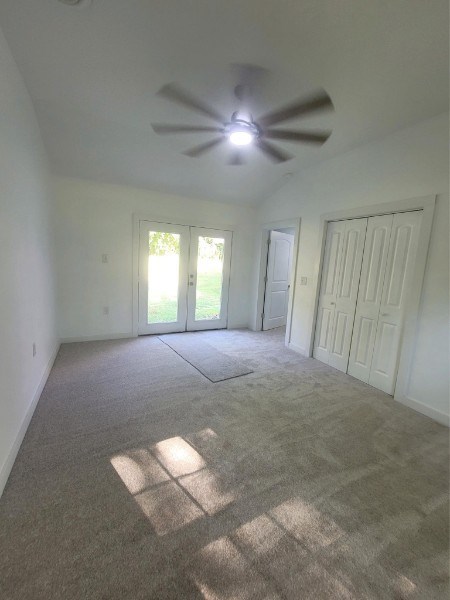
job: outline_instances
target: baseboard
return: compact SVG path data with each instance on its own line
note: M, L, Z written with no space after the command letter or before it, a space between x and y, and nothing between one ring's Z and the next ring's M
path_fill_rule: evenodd
M58 342L45 368L38 385L33 395L32 400L23 420L12 446L3 465L0 470L0 496L1 496L11 471L34 412L55 360L59 350L60 343Z
M289 342L287 345L288 348L299 354L300 354L305 357L308 357L308 353L307 353L306 349L292 342Z
M61 339L61 343L91 342L92 341L103 341L121 339L131 338L135 338L132 332L126 332L128 333L109 334L89 336L69 337Z
M395 400L422 414L423 414L444 425L450 428L450 416L419 401L410 397L404 396L400 397L394 397Z

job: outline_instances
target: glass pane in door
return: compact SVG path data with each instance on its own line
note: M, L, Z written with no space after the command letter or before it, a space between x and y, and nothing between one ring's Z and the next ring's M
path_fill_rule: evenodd
M220 318L222 294L224 251L224 238L219 238L203 236L198 236L198 243L197 270L196 295L195 320L214 320Z
M164 232L149 231L148 286L148 324L177 322L178 318L179 264L180 260L180 234Z

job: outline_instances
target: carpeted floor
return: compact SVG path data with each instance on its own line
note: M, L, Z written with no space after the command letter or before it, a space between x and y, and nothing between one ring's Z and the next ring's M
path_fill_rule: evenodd
M2 600L165 599L252 600L296 599L368 599L423 600L448 598L448 429L397 403L392 398L313 359L306 359L284 348L280 332L225 331L198 333L199 338L253 367L253 374L213 384L156 337L66 345L62 346L0 503L0 596Z

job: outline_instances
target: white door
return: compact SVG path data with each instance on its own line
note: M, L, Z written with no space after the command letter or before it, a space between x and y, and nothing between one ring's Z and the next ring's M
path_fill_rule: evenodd
M198 330L226 328L227 324L228 294L230 271L232 233L228 231L190 227L191 238L189 270L187 329L191 331Z
M316 325L314 348L314 357L328 364L329 360L331 335L338 284L340 260L342 251L342 241L344 236L345 226L345 221L328 222L326 239L320 291Z
M139 238L139 275L138 309L139 318L138 331L139 335L223 328L227 327L228 289L229 285L232 232L144 221L140 221Z
M397 372L402 329L406 304L408 300L408 291L413 274L418 245L420 227L422 215L421 211L395 214L393 220L383 288L369 380L369 384L374 386L390 394L394 393Z
M365 241L367 222L366 218L328 223L320 297L315 339L314 356L320 360L346 373L350 348L361 267Z
M346 221L343 238L338 281L333 314L329 352L329 365L342 371L347 372L354 320L359 287L360 275L366 236L367 218Z
M190 240L190 227L144 221L140 221L139 282L139 317L138 334L144 334L177 332L186 330L187 310L187 287L188 279L187 275Z
M266 283L263 316L263 330L266 330L286 325L289 295L294 239L293 235L275 231L270 231L270 237L266 277Z
M367 383L369 380L380 305L393 218L392 214L368 218L368 223L363 261L357 303L348 370L349 374Z

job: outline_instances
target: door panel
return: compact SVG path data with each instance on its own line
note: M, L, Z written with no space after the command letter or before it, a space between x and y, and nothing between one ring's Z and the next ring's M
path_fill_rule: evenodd
M231 248L232 236L231 232L209 229L191 227L191 243L189 273L187 330L191 331L198 330L226 328L227 324L228 294L230 270Z
M342 249L333 323L332 328L332 342L329 355L329 365L347 373L348 363L356 306L366 234L367 219L346 220L343 240Z
M342 239L345 227L345 222L337 222L328 224L326 247L326 252L324 261L322 286L321 293L325 302L328 298L335 299L339 272L339 261L341 256L342 244Z
M313 355L316 358L328 364L330 356L330 348L332 340L332 332L337 292L339 273L340 261L342 253L342 245L345 229L345 221L328 222L326 238L318 309L317 316L314 348Z
M363 259L352 339L348 369L349 374L367 383L369 379L380 304L389 244L393 215L383 215L375 217L370 217L368 221L365 248Z
M266 286L264 304L263 330L266 330L286 325L293 251L294 236L289 234L275 231L271 231L266 277Z
M370 365L372 354L369 350L369 344L374 335L374 331L376 328L376 322L372 319L361 317L359 326L355 341L354 356L354 362L363 368L367 368L370 372Z
M139 286L139 334L178 332L185 329L187 310L186 298L187 290L187 279L186 275L189 249L189 227L151 222L140 221Z
M316 336L316 340L315 355L318 359L321 353L325 353L328 360L328 343L330 332L330 328L332 316L333 311L331 309L324 307L319 308L317 321Z
M394 214L389 249L386 265L386 272L381 299L377 330L375 339L372 365L368 383L390 394L394 393L398 362L402 328L409 286L413 273L418 244L420 226L422 215L421 211Z

